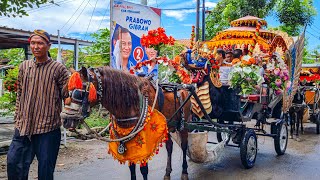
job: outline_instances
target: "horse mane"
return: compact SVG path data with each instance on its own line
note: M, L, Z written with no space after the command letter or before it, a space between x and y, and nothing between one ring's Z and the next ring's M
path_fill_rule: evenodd
M122 116L116 118L128 118L128 110L134 110L135 112L139 112L140 107L139 90L142 95L146 95L145 90L145 83L143 79L123 71L104 66L98 69L102 76L103 95L102 104L111 114L116 115Z

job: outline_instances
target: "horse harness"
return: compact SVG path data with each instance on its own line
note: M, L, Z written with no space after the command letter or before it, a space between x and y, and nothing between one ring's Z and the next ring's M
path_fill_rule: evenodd
M159 83L157 88L157 84L155 80L149 77L150 78L148 78L152 85L154 89L160 88L160 90L157 98L158 100L159 111L162 112L164 104L164 93L162 90L166 91L166 92L170 92L174 93L175 111L177 111L177 102L178 100L180 105L183 104L183 100L179 91L180 89L177 88L177 86L171 87L160 86L162 85L160 84ZM177 122L179 123L175 124L171 123L173 122L168 121L168 126L172 125L173 127L174 125L176 130L181 131L184 129L185 115L182 107L180 110L180 113L181 117Z

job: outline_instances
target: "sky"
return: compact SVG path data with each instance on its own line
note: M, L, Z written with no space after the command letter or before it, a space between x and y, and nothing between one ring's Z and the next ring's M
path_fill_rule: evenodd
M110 24L110 0L54 0L59 5L46 4L37 9L28 9L29 16L25 16L22 18L16 18L0 17L0 26L5 26L25 30L44 29L52 34L57 34L57 30L59 29L62 36L91 40L89 34L96 31L101 28L109 28ZM168 35L172 35L175 39L190 39L191 26L196 24L196 12L194 8L196 7L196 0L148 0L148 6L156 7L162 9L161 20L161 26L165 28ZM307 28L306 36L309 42L308 47L309 49L313 49L320 44L320 0L315 0L313 5L317 8L318 13L314 20L314 24L310 27ZM266 19L269 26L274 27L278 26L280 24L275 19L274 15L270 14ZM212 9L219 0L205 0L206 6L207 8ZM127 1L140 4L141 0L127 0Z

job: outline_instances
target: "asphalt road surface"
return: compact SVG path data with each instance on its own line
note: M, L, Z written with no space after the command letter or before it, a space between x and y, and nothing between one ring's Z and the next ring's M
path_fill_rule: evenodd
M289 179L300 180L320 180L320 135L315 134L315 126L313 123L310 127L305 128L305 133L299 142L290 138L287 150L285 155L281 156L277 156L274 147L272 138L262 137L258 137L258 154L255 165L252 169L244 169L240 160L240 152L239 148L230 147L226 147L222 155L214 162L203 164L196 164L188 159L188 165L189 179L214 180L228 179L245 180L284 180ZM86 163L55 173L55 180L107 180L116 179L123 180L130 179L130 173L127 165L121 165L111 157L108 154L106 159L99 159ZM162 179L165 173L166 163L166 150L164 146L160 151L149 163L149 179L154 180ZM182 168L182 152L176 143L174 147L171 179L176 180L180 179ZM137 179L143 179L138 169L137 167ZM210 139L216 135L211 133ZM100 151L106 151L104 148Z

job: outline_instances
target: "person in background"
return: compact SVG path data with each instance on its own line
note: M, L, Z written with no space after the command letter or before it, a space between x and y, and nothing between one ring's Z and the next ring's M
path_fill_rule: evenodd
M225 51L222 49L217 49L217 52L215 58L218 62L220 66L221 65L222 65L225 58Z
M222 66L232 66L233 55L232 51L227 51L225 57L226 57L223 62Z
M69 72L63 64L52 60L49 56L49 50L51 46L50 37L48 33L43 30L34 30L29 39L31 50L34 56L34 59L23 61L19 67L17 91L16 109L14 118L15 122L15 130L13 138L7 154L7 174L9 180L24 180L28 179L29 167L36 155L38 163L38 180L53 180L53 176L60 145L61 135L60 129L61 123L60 114L62 110L62 100L68 96L67 92L62 92L63 87L65 86L69 77Z
M233 52L233 57L232 64L235 65L239 63L240 61L241 63L242 54L242 50L240 49L235 49Z

